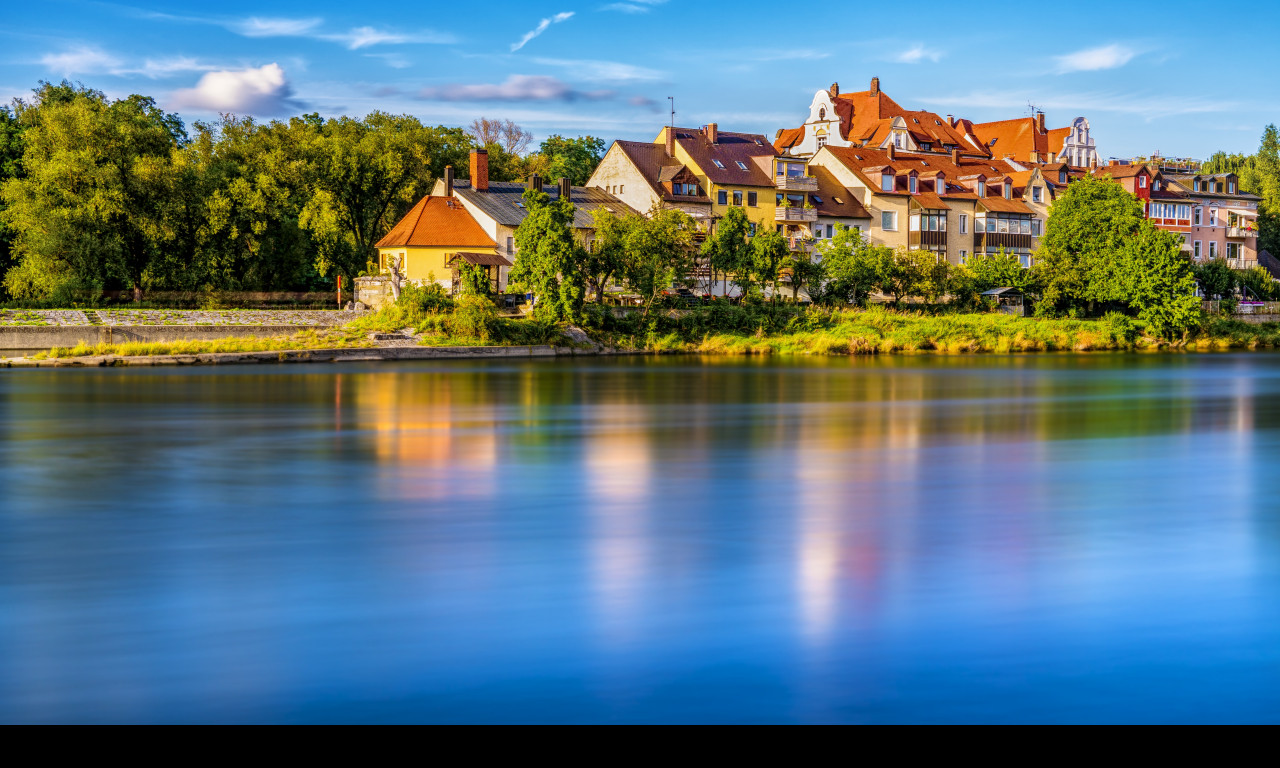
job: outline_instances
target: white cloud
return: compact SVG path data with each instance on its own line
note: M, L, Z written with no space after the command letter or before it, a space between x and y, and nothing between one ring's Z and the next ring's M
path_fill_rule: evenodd
M1082 71L1094 71L1111 69L1122 67L1135 57L1140 52L1129 47L1118 44L1104 46L1083 50L1055 58L1058 74Z
M251 17L247 19L233 21L225 24L226 28L238 34L248 37L286 37L307 36L314 32L323 22L323 18L308 18L300 19Z
M606 11L619 12L629 14L638 14L647 13L651 10L653 6L664 4L668 0L628 0L625 2L617 2L608 4L600 8L601 11Z
M63 76L68 77L79 74L88 74L110 72L119 68L122 63L118 58L100 49L86 46L81 46L58 53L45 54L39 62L50 70Z
M202 77L194 88L175 91L170 98L173 108L185 108L213 112L229 112L243 114L270 115L278 114L294 107L292 98L293 92L282 68L276 62L257 68L209 72Z
M898 63L913 64L918 63L924 60L928 60L935 63L941 59L944 53L940 51L926 48L922 43L917 43L913 46L891 58Z
M528 32L516 43L512 44L511 49L512 53L518 51L535 38L539 36L544 32L553 24L560 23L569 19L575 15L574 12L563 12L551 17L542 19L536 27Z
M576 78L592 82L648 82L657 81L666 77L666 73L660 71L624 63L594 60L572 60L545 58L535 58L535 62L540 65L572 70Z
M547 76L512 75L505 82L498 84L454 84L424 88L417 93L420 99L451 102L492 101L519 102L554 101L562 102L603 100L614 97L613 91L581 91L556 78Z

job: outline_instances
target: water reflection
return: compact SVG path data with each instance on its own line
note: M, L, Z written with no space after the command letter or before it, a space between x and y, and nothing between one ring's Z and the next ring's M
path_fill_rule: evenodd
M1277 511L1265 469L1275 461L1280 359L1269 354L784 361L669 359L160 371L20 371L0 377L0 721L657 720L1270 720L1280 709L1274 649L1280 636Z

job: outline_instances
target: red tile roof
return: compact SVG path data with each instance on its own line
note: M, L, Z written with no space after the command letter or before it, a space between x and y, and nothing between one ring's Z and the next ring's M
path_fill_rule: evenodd
M450 247L495 248L496 244L484 231L460 202L453 198L429 196L423 198L377 243L375 247Z
M716 142L712 143L705 131L676 127L674 131L677 144L685 151L710 182L722 185L773 187L772 160L778 153L763 135L718 131ZM756 163L756 157L768 157L767 172ZM715 164L718 159L723 167Z
M820 216L834 218L870 218L870 215L857 199L826 169L816 166L810 166L809 173L817 179L819 187L818 198L822 201L815 206Z

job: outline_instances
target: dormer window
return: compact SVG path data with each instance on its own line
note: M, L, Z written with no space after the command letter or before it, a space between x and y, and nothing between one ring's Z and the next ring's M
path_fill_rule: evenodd
M1032 190L1032 201L1036 203L1042 203L1042 188L1038 186L1033 186L1031 192Z
M1233 195L1236 191L1236 185L1234 181L1227 181L1227 192Z
M977 195L981 198L986 196L986 185L985 181L978 180L977 185Z
M1012 199L1012 194L1013 186L1011 182L1006 181L1003 185L1003 196L1007 199Z
M1067 172L1064 170L1059 170L1059 184L1067 184Z
M1141 174L1138 178L1138 187L1143 189L1147 188L1147 180L1146 176L1141 176Z
M881 190L885 192L890 192L894 191L894 175L890 172L882 172L881 177Z
M917 177L913 175L909 177L908 184L910 193L914 194L918 193L918 181Z
M934 187L935 193L941 196L946 194L946 183L945 178L941 173L936 177Z

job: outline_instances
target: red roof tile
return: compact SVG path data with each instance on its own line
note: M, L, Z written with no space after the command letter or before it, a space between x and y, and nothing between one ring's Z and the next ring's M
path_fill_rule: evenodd
M460 202L453 198L429 196L422 198L376 245L376 247L466 247L493 248L497 245L484 231Z

